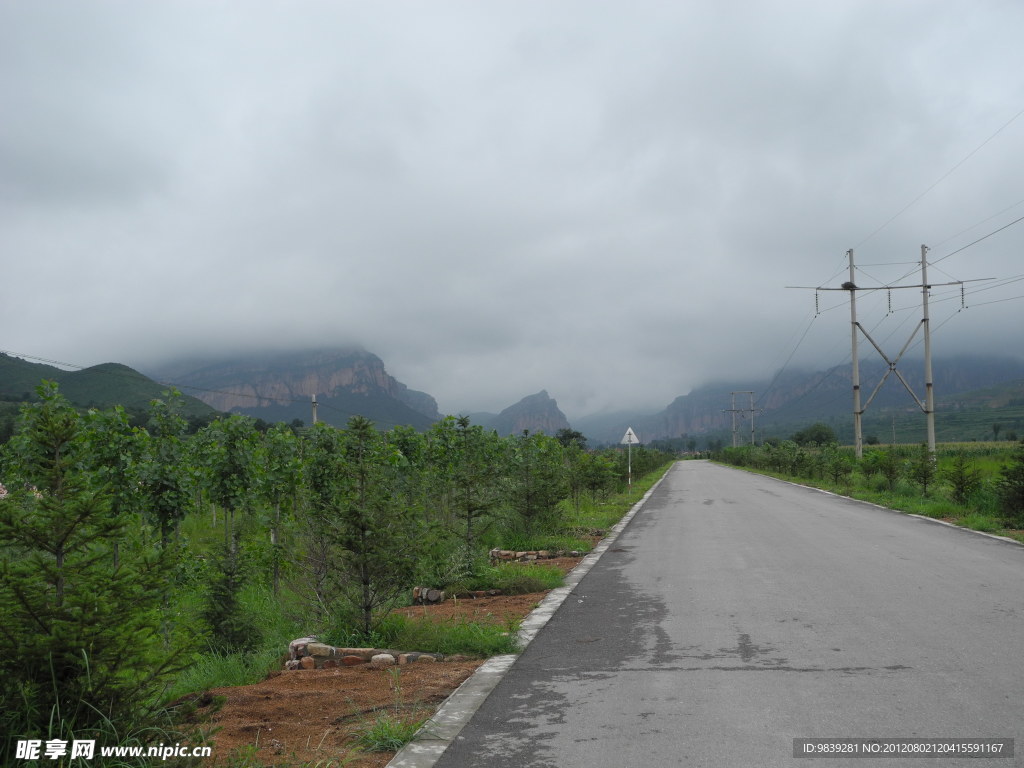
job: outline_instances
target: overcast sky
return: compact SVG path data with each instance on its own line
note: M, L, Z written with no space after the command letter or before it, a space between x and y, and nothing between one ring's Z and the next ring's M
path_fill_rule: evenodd
M855 248L858 286L919 283L914 263L928 244L931 282L1000 278L961 286L934 287L932 309L935 355L982 349L1024 356L1024 280L1024 226L1024 221L954 253L1024 215L1024 5L1017 0L884 0L431 2L158 2L0 2L0 349L84 366L113 360L141 368L183 356L357 343L377 354L400 381L436 396L443 412L498 410L544 387L571 418L606 409L659 408L710 379L769 376L783 365L825 367L849 358L848 293L821 292L791 286L839 286L846 278L846 250ZM920 317L919 290L857 294L863 323L896 354Z

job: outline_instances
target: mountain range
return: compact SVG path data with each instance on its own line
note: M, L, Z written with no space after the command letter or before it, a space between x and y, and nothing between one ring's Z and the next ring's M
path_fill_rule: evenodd
M751 379L707 384L677 398L663 410L653 414L619 414L578 419L574 426L594 441L616 442L629 425L643 441L677 438L683 435L726 435L731 432L734 415L739 423L738 432L749 434L751 417L756 421L758 439L767 435L785 437L818 420L835 426L838 436L852 440L852 367L848 364L821 371L794 370L781 372L772 379ZM1018 359L972 356L957 356L934 361L933 379L938 423L966 409L986 411L1024 406L1024 362ZM888 365L862 360L860 374L865 429L879 431L893 419L910 420L918 416L923 430L924 422L920 407L896 375L887 375ZM917 398L925 397L923 362L909 359L897 367ZM949 432L948 439L977 439L980 435ZM1009 413L1011 424L1024 414ZM869 397L884 378L884 382L869 403ZM750 392L754 392L754 409L750 411Z
M57 381L64 395L81 407L121 404L129 408L142 408L171 385L186 393L187 415L206 416L218 412L239 412L271 422L312 423L314 395L317 420L342 427L355 413L369 418L381 429L407 424L423 431L442 417L433 396L410 388L389 375L381 358L359 347L176 361L142 373L122 364L108 363L73 372L0 354L0 401L24 401L43 377ZM580 430L594 445L618 443L627 428L632 428L642 442L697 436L727 438L735 423L744 443L753 418L757 436L787 436L815 421L830 423L843 440L852 434L850 365L819 371L784 370L771 379L736 380L705 385L677 398L658 413L622 412L583 417L570 422L546 390L530 395L499 413L470 413L471 422L507 435L527 431L554 434L565 427ZM1012 358L956 357L935 361L934 378L939 425L948 425L944 439L978 439L991 425L992 414L999 414L1008 426L1024 428L1024 361ZM923 422L919 408L896 376L889 376L872 400L865 415L865 430L909 430L907 439L916 439L917 421ZM868 361L861 363L862 401L866 402L888 367ZM923 397L922 364L906 360L898 369L918 397ZM968 429L960 415L977 414Z
M383 360L359 347L339 349L253 355L213 360L204 359L182 360L146 372L153 378L173 383L219 411L244 413L271 422L313 421L312 400L316 396L318 420L342 427L352 415L363 415L384 430L403 424L424 430L441 418L436 401L428 394L412 390L387 373Z

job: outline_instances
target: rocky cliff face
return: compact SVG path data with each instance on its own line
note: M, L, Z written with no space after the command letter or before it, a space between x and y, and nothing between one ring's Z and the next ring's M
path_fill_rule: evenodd
M182 386L195 388L194 395L220 411L247 411L310 401L313 395L322 401L342 394L392 398L431 420L440 419L436 401L428 394L412 390L388 374L380 358L362 349L346 349L250 357L210 363L184 362L166 367L158 372L162 378Z
M497 430L501 435L518 434L526 430L532 433L542 432L548 435L553 435L563 428L571 428L567 419L557 406L557 402L549 396L547 392L543 391L527 397L490 419L486 426Z

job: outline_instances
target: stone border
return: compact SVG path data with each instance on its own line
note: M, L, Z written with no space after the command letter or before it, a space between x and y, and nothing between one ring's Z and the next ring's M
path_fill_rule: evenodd
M385 768L432 768L516 660L518 654L506 654L489 658L444 701L439 709L424 725L413 740L395 755ZM550 591L538 606L523 620L518 636L522 651L550 619L565 600L640 510L675 465L674 462L658 480L616 525L612 527L606 536L567 576L563 586Z
M400 651L391 649L336 647L319 642L313 637L304 637L291 642L289 646L289 657L284 666L285 671L314 670L354 666L366 664L376 667L403 665L419 662L441 662L446 660L443 654L411 651ZM465 659L457 655L447 658L451 661Z

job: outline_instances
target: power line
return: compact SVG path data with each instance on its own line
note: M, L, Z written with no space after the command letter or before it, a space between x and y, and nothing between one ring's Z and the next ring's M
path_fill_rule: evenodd
M1000 232L1024 220L1024 216L1021 216L1013 221L995 230L972 242L932 262L934 264L942 261L975 245Z
M1024 198L1011 205L984 219L937 243L935 247L944 245L948 242L991 220L1019 206L1024 202Z
M1012 117L979 145L934 182L926 189L861 241L854 248L858 248L884 229L928 194L969 160L1024 113L1024 108Z

